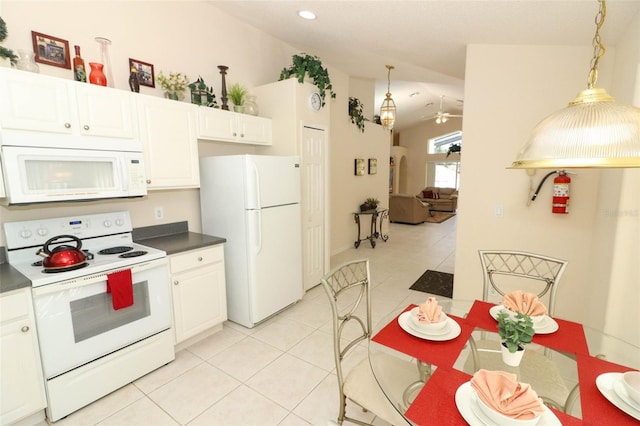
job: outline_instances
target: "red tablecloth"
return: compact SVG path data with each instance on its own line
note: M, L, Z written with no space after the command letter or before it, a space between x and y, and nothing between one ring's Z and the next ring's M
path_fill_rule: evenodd
M640 421L636 420L613 405L610 401L606 399L598 389L596 383L596 378L603 373L632 371L633 369L586 355L579 354L577 357L578 365L578 372L580 387L580 398L584 422L587 425L607 425L611 426L626 425L639 425Z
M446 341L432 341L419 338L408 333L401 328L398 322L399 315L394 320L390 322L372 338L373 341L385 346L389 347L428 363L440 366L452 366L458 356L473 330L473 326L469 325L461 318L451 315L447 315L461 326L461 333L457 338ZM410 305L403 312L410 310L417 305Z

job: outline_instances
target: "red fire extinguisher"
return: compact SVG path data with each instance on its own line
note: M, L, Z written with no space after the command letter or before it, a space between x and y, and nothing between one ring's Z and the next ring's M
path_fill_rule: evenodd
M559 171L558 176L554 179L552 209L552 213L563 214L569 214L569 188L571 180L565 171Z

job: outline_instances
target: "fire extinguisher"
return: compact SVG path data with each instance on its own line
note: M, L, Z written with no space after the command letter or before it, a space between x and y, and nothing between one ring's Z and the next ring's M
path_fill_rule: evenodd
M561 214L569 214L569 187L571 180L568 174L572 173L564 170L558 170L550 172L544 176L531 198L526 205L530 205L537 197L544 183L551 175L558 174L558 175L554 180L552 206L552 213Z
M571 179L566 173L565 171L559 171L557 176L554 180L552 207L552 213L563 214L569 214L569 201L570 197L569 190Z

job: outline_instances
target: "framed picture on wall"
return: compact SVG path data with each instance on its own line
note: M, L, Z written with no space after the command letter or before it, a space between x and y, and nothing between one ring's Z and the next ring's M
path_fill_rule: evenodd
M354 160L354 174L357 176L361 176L365 175L365 160L360 158Z
M370 175L378 173L377 172L377 159L375 158L372 158L368 159L368 172Z
M69 46L68 41L55 37L32 31L32 38L33 48L35 55L35 61L41 63L68 69L71 69Z
M135 67L138 81L139 85L155 88L154 66L152 64L140 61L140 60L129 58L129 70Z

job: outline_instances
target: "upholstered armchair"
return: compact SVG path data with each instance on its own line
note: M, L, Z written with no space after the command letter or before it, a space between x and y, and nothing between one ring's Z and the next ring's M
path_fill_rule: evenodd
M389 218L390 222L398 222L412 224L424 223L431 214L429 204L420 200L416 196L408 194L389 194Z

